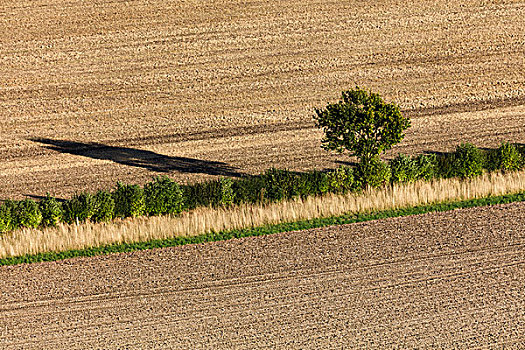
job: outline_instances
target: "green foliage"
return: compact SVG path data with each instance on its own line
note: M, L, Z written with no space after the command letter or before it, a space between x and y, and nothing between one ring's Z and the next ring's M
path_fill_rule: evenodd
M33 228L39 226L42 220L42 214L39 208L38 203L31 199L25 199L17 203L16 210L15 218L16 226L19 227Z
M341 166L325 174L327 177L327 191L333 193L345 193L351 190L355 187L354 178L354 173L353 169L347 166Z
M400 154L392 160L390 164L392 175L391 182L401 182L406 183L416 181L417 177L418 168L415 160L403 154Z
M144 191L141 187L137 185L133 185L125 184L118 182L117 187L113 193L113 197L115 204L115 217L136 217L141 215L145 213L146 206L145 201Z
M263 201L265 189L264 188L265 184L262 176L251 176L240 179L232 182L232 190L234 194L234 204L249 203L255 203Z
M103 222L108 221L114 218L115 206L115 202L113 197L111 193L107 191L101 191L103 190L97 192L93 199L94 207L94 211L92 217L91 215L91 220L98 222Z
M400 153L399 155L390 162L390 164L392 175L391 182L404 182L402 183L412 182L421 179L429 180L436 176L437 163L437 159L436 155L420 155L414 158L409 157Z
M423 154L416 157L415 161L416 163L417 173L416 177L419 179L429 180L438 176L438 165L437 156L434 154Z
M16 222L14 216L16 213L17 203L11 200L7 200L0 205L0 232L5 232L16 229Z
M324 130L325 136L322 141L323 148L340 152L346 150L358 157L360 163L368 163L395 144L400 142L404 137L404 132L410 125L410 119L401 115L398 105L385 103L378 94L362 90L357 87L353 90L343 91L341 101L329 104L323 109L316 109L314 118L318 126Z
M41 224L44 226L55 226L63 220L64 215L64 211L60 202L53 197L48 194L45 199L39 202L39 207L42 214L42 220Z
M232 187L233 183L232 179L228 178L221 177L217 182L216 201L215 205L223 205L228 206L234 203L234 193Z
M329 192L329 180L328 173L323 172L319 171L309 171L311 172L296 174L296 180L297 192L303 199L309 196L316 195L320 195Z
M147 215L177 214L181 212L183 207L183 199L182 190L178 184L166 176L156 178L151 182L147 183L144 187L145 202L146 208Z
M272 168L266 171L262 176L264 180L265 198L271 201L279 201L295 197L300 195L300 193L296 174L288 170Z
M521 154L517 148L513 145L508 142L503 142L500 146L494 153L493 151L490 158L494 158L488 163L492 163L489 167L494 170L513 171L517 170L521 168L523 164L523 159Z
M484 159L483 155L480 150L473 145L469 143L462 143L461 145L457 146L453 158L451 175L464 178L468 178L476 176L481 175L483 171Z
M359 163L355 171L355 175L356 187L363 189L369 187L376 188L380 186L383 186L389 183L391 176L391 172L389 164L376 157L371 159L368 163Z
M94 196L89 193L82 193L74 196L63 204L64 214L64 220L68 223L72 224L78 222L83 222L91 218L95 212L95 203Z
M217 180L194 184L182 187L183 191L184 208L188 209L192 209L199 206L213 206L215 207L223 205L229 205L236 202L235 194L235 190L239 189L243 190L234 181L228 178L222 178L222 177ZM241 185L249 184L249 181L241 181ZM241 195L245 195L250 196L250 193L245 193Z

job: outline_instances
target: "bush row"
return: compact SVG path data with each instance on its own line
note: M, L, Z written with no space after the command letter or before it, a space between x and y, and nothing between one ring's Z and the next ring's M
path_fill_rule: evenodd
M400 154L389 162L374 159L368 164L359 164L355 167L342 166L330 171L314 171L302 173L272 168L260 175L244 177L239 179L221 178L217 180L189 185L179 185L167 177L158 177L143 186L118 183L114 191L100 191L95 194L85 193L78 194L63 203L49 196L38 202L28 199L21 201L5 201L0 207L0 233L22 227L54 226L60 222L77 223L87 221L101 222L119 218L152 215L178 214L183 211L201 206L227 206L232 204L269 202L328 193L344 193L399 182L412 182L420 179L429 180L433 178L461 177L466 178L479 175L484 171L492 171L496 170L509 171L520 169L524 166L524 149L505 142L497 149L481 150L470 144L465 143L458 146L454 153L438 154L427 154L411 157Z
M0 233L22 227L32 228L40 226L56 226L59 222L70 223L77 223L89 220L96 222L108 221L120 217L133 217L144 215L178 214L183 210L183 199L181 187L172 180L166 177L158 177L143 187L118 183L114 191L99 191L95 194L87 193L77 194L67 201L61 202L49 195L39 202L29 199L18 201L7 200L0 207Z

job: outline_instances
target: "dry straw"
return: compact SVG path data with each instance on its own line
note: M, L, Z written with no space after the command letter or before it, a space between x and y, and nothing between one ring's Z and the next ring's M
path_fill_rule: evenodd
M510 194L525 190L525 172L514 172L505 174L497 173L486 174L471 180L449 179L442 179L429 182L421 181L409 184L399 184L358 194L335 195L331 194L320 197L311 197L304 200L299 199L263 205L241 205L228 208L199 208L176 217L152 217L121 220L109 223L88 223L77 225L60 225L55 228L47 228L42 230L26 229L15 231L0 237L0 258L53 251L60 251L90 247L122 242L133 242L167 238L177 236L191 236L209 232L243 228L322 217L336 216L341 214L400 208L448 201L479 198L494 195Z

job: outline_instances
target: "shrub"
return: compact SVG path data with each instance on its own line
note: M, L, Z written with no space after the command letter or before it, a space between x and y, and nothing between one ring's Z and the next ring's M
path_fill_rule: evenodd
M263 175L264 183L264 192L266 199L273 201L279 201L300 195L298 186L297 175L287 170L272 168L266 171Z
M437 156L434 154L423 154L418 156L415 160L416 163L417 173L416 177L419 179L429 180L433 178L438 176L438 165Z
M200 205L203 205L204 200L203 196L201 196L203 184L201 183L197 183L189 185L182 185L181 188L183 195L183 207L185 210L194 208Z
M16 228L16 222L14 216L16 209L16 202L8 200L0 205L0 232L4 232L12 230Z
M375 188L380 186L385 185L390 181L391 173L390 166L386 163L377 157L366 163L361 162L357 165L355 173L356 187L362 189L369 187Z
M136 217L141 215L145 213L145 201L144 190L140 186L136 185L129 185L118 182L117 187L113 193L113 197L115 204L115 217Z
M412 182L417 179L418 171L418 166L417 162L413 159L403 154L399 154L398 156L391 160L390 164L392 176L391 179L392 182Z
M465 178L477 176L482 174L483 170L484 161L483 156L479 149L473 145L469 143L463 143L457 147L453 157L452 170L451 175Z
M93 195L89 193L82 193L74 196L63 204L64 214L64 220L68 223L83 222L91 218L95 212L95 203Z
M409 157L400 153L399 155L390 162L390 164L392 175L391 182L412 182L421 179L429 180L437 175L437 159L436 155L420 155L414 158Z
M201 183L197 183L183 187L183 196L184 208L188 209L192 209L199 206L217 206L222 204L223 196L223 190L226 198L228 195L228 185L227 180L223 183L221 179L217 180Z
M45 199L39 202L39 207L42 214L42 222L41 222L43 226L56 226L59 222L63 220L64 216L64 211L60 202L53 197L48 194Z
M299 196L304 199L309 196L323 194L329 191L328 173L314 170L306 173L296 174L296 182L297 192Z
M147 215L177 214L181 212L183 207L183 201L182 190L178 184L166 176L155 178L152 182L148 183L144 186L144 190L146 211Z
M499 148L496 150L495 155L494 168L500 170L509 171L518 170L522 166L523 162L522 156L516 147L508 142L506 142L501 144Z
M249 203L255 203L263 201L265 189L264 188L265 184L264 180L262 176L251 176L237 180L232 182L232 191L234 194L234 204Z
M217 182L217 188L215 198L215 205L225 205L227 206L233 204L234 198L234 193L232 188L233 182L231 178L225 178L221 177Z
M94 211L91 219L96 222L101 222L108 221L114 218L115 202L111 193L107 191L101 191L103 190L97 192L93 199L94 205Z
M37 203L31 199L27 199L18 202L16 206L16 211L14 215L17 227L22 227L33 228L39 226L42 220L42 214Z
M345 193L351 190L354 186L354 174L353 169L347 166L340 166L326 174L327 180L327 184L328 192L337 193Z

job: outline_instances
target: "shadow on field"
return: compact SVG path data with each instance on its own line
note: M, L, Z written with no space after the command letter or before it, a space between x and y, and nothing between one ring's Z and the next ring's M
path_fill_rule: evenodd
M223 162L208 161L183 157L173 157L160 154L150 151L125 147L111 146L93 142L86 143L64 140L57 140L45 138L35 138L30 140L32 141L44 144L46 148L64 153L83 156L95 159L108 160L121 164L129 166L147 169L151 171L168 173L173 171L185 173L199 173L235 177L239 177L243 175L235 170L238 169Z
M27 194L22 195L27 198L33 199L39 201L41 201L47 198L47 196L41 195ZM59 202L65 202L66 200L67 199L58 197L51 196Z
M341 166L341 165L346 166L354 167L358 165L358 162L356 161L347 161L335 160L334 163L335 163Z

